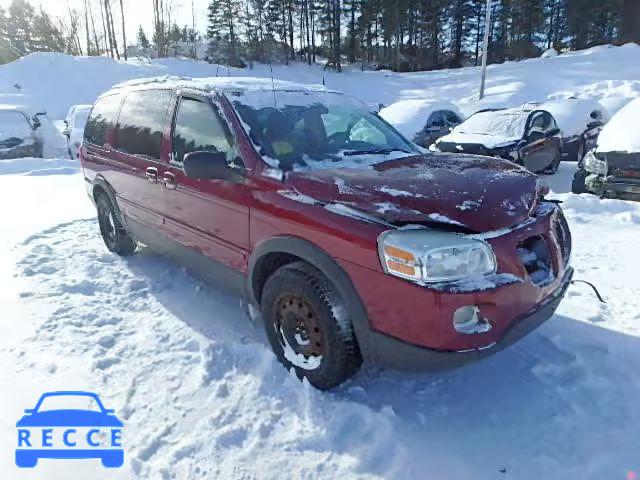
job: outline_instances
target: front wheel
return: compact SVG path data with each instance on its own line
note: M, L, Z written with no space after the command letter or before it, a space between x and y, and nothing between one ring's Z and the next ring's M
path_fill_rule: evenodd
M577 194L587 193L585 182L587 175L588 177L588 172L583 168L578 168L574 175L572 182L572 193Z
M330 389L344 382L358 371L362 360L351 322L341 299L328 279L319 271L305 262L295 262L279 268L267 281L262 292L261 306L266 332L273 350L279 361L289 368L293 368L300 379L306 378L315 387L322 390Z

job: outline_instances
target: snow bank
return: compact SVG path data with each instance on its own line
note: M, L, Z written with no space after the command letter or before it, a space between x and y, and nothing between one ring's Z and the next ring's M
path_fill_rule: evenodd
M598 101L590 99L566 99L564 100L556 100L543 103L538 108L546 110L552 114L556 120L559 127L565 137L579 135L587 129L587 125L597 119L591 116L593 112L604 124L608 121L609 115L607 111Z
M640 120L640 97L631 102L618 112L603 129L599 135L598 142L597 151L604 152L640 152L640 131L637 126Z
M614 114L616 109L605 103L607 98L614 98L615 106L622 106L621 99L630 99L640 94L640 46L631 44L621 47L595 48L554 57L493 65L488 67L486 95L482 101L478 101L479 73L476 67L428 72L404 73L361 71L355 66L345 66L343 73L324 71L321 65L273 65L273 77L295 82L310 84L323 84L330 88L352 95L368 103L389 105L400 100L415 99L421 100L432 99L452 102L467 116L483 108L521 105L526 102L571 97L599 99ZM257 64L254 69L238 69L185 59L132 59L126 62L103 57L73 57L55 53L37 53L0 67L0 96L28 92L37 103L45 107L52 119L63 118L71 104L92 103L98 95L116 83L150 76L223 77L252 76L271 79L270 66Z

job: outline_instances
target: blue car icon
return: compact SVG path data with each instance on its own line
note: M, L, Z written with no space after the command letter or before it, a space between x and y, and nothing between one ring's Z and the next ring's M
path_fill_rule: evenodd
M23 468L36 467L39 458L70 459L100 458L104 467L113 468L121 467L124 462L124 453L120 443L123 424L114 414L114 410L105 408L96 393L78 391L57 391L43 394L33 409L25 409L25 415L15 424L18 428L18 447L16 451L16 466ZM49 397L87 397L94 400L100 410L70 409L41 410L42 402ZM54 429L63 442L66 448L53 445ZM86 437L87 448L74 448L80 440L84 441ZM86 430L86 435L80 439L81 434L75 427ZM100 436L104 437L108 433L109 445Z

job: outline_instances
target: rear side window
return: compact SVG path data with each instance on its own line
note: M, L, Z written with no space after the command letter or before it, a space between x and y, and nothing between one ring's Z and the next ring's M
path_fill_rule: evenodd
M85 142L101 146L107 143L115 145L115 129L122 96L119 94L115 94L100 98L94 106L86 126L84 138Z
M176 117L173 135L174 162L182 163L185 154L198 151L223 152L227 154L227 160L231 162L234 151L232 146L228 139L224 125L219 117L210 104L195 99L183 98L180 102Z
M171 92L167 90L145 90L131 92L127 94L122 107L118 121L119 126L118 135L118 149L126 153L160 160L164 126L171 97Z
M445 118L449 126L455 126L461 123L461 120L456 113L453 112L445 109L444 114Z
M427 128L431 127L444 128L445 126L445 119L442 111L435 111L429 118L426 125Z

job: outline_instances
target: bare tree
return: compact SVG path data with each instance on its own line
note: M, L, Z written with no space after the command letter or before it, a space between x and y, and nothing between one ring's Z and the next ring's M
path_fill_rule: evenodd
M74 49L78 52L79 55L83 55L83 51L81 47L78 24L79 24L77 12L71 9L67 1L67 6L69 17L71 37Z
M107 29L107 25L105 19L106 17L104 9L106 1L104 2L101 0L99 2L100 8L100 12L102 21L103 33L103 37L106 43L105 51L108 49L110 56L114 59L114 54L113 47L110 34Z
M99 55L104 51L106 51L106 47L103 51L99 42L97 31L96 29L90 1L88 1L88 5L89 15L91 22L94 37L94 41L96 50L96 54Z
M125 21L123 5L123 1L121 0L120 1L120 7L121 13L122 27L123 47L123 51L125 62L127 59L127 49L126 34Z
M107 20L107 32L109 36L109 43L112 47L117 59L120 60L120 53L118 50L118 40L116 37L116 32L113 25L113 13L111 10L111 4L108 0L104 0L104 10L105 16ZM113 56L113 52L111 55Z

